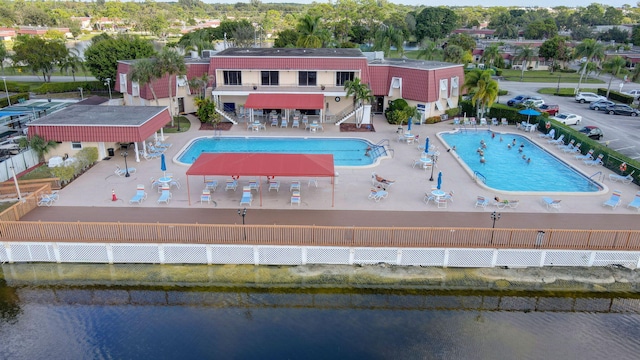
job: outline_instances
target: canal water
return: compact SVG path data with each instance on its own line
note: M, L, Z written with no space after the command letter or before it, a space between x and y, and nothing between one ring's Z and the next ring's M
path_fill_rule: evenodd
M101 265L4 265L0 276L0 359L403 359L567 359L636 358L640 352L640 297L637 293L617 292L525 290L492 285L471 279L465 288L460 280L427 281L418 286L376 285L350 273L316 277L314 281L291 281L288 268L213 266L175 267L132 265L124 267Z

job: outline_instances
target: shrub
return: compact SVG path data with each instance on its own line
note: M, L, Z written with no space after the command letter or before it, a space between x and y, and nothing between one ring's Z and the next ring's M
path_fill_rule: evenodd
M65 82L45 83L38 87L31 90L33 92L39 94L54 93L58 93L73 92L78 91L78 87L82 87L85 91L106 91L109 89L102 82L98 81L90 81L86 82ZM115 91L113 87L111 91Z
M404 123L404 117L402 113L405 109L409 107L408 103L403 99L398 99L391 101L387 110L386 108L384 113L387 120L390 124L395 124L399 125Z
M81 170L87 169L89 167L93 164L98 160L98 149L95 147L88 147L84 148L77 153L76 157L78 161Z
M437 123L441 121L441 117L439 116L434 116L427 118L425 121L426 124L432 124Z

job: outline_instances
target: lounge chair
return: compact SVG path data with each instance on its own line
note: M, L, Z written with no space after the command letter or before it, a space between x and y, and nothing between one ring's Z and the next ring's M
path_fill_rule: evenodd
M379 177L374 171L371 176L372 181L372 185L376 187L382 187L385 191L387 187L389 187L395 183L395 180L390 180Z
M519 204L519 200L499 200L501 201L496 201L493 205L497 206L497 208L502 209L506 208L507 207L516 209Z
M39 197L37 206L51 206L55 202L57 198L52 196L51 194L41 194Z
M129 168L125 170L126 169L121 169L119 165L116 164L116 168L115 173L117 176L125 176L128 170L129 175L130 174L134 174L137 170L136 168L132 167Z
M240 205L247 205L251 206L253 198L250 187L248 186L244 186L243 188L243 192L242 197L240 201Z
M279 181L271 180L269 182L269 186L268 191L275 190L278 192L279 192L279 187L280 183Z
M585 165L590 166L602 165L603 163L602 158L603 160L604 154L599 154L597 158L593 160L585 160L584 163Z
M547 209L558 209L561 207L560 202L561 204L561 200L555 200L551 198L547 197L542 197L542 200L545 205L546 205Z
M204 203L205 202L210 203L211 201L211 190L207 189L204 189L202 192L200 199L200 203Z
M282 118L280 127L282 128L286 128L288 125L288 120L286 118Z
M206 189L213 191L216 191L218 185L218 181L214 179L205 179L205 185Z
M171 191L170 193L170 188L166 187L163 187L161 191L161 194L157 201L158 204L163 203L168 204L172 196Z
M292 128L300 128L300 123L299 118L298 116L294 116L292 122Z
M373 199L374 201L378 202L382 199L386 198L388 196L388 192L387 192L383 190L379 190L374 188L375 189L371 189L371 190L368 197L369 199Z
M584 161L587 160L593 160L593 157L594 149L590 149L586 154L579 154L575 156L575 159Z
M487 126L487 122L486 118L481 118L480 121L480 126Z
M238 181L235 179L228 179L226 182L226 184L225 191L230 190L236 191L238 185Z
M136 194L129 200L129 204L133 204L135 203L139 204L147 198L147 194L145 190L145 188L143 184L139 184L138 186L137 184Z
M275 127L273 126L278 127L278 117L276 116L272 116L271 119L271 126L273 127Z
M555 145L561 150L563 150L567 148L573 148L573 147L575 143L575 139L572 139L569 143L565 145L566 144L561 143Z
M499 126L499 123L497 118L492 118L491 122L492 126Z
M638 211L640 211L640 191L638 192L637 192L632 202L631 202L626 206L629 208L634 208Z
M296 203L299 207L301 203L301 198L300 191L295 191L292 193L291 200L291 206L295 205Z
M475 207L479 207L486 208L486 207L489 203L489 199L486 198L482 196L477 196L477 201L476 199Z
M164 143L157 141L152 145L155 146L157 148L162 148L166 149L171 147L173 145L170 143Z
M547 143L555 145L562 144L564 143L564 134L561 134L559 138L555 139L548 140Z
M620 204L621 200L621 191L617 190L614 190L609 200L605 201L602 206L609 206L613 208L611 209L614 209Z
M145 160L157 159L157 158L161 157L162 153L154 152L145 152L141 150L139 153Z
M156 147L150 143L149 142L148 146L152 153L162 153L167 150L165 149L167 148L162 148Z
M574 146L570 148L567 148L563 149L563 152L568 153L578 153L580 152L580 148L582 144L580 143L579 143Z
M255 190L257 193L259 190L259 184L257 180L253 179L251 179L248 184L250 190Z
M458 117L454 117L453 122L454 125L460 125L460 119Z
M635 170L629 174L625 176L614 174L610 174L609 177L610 181L615 182L621 182L624 184L629 184L633 181L633 177L632 176L635 171Z
M555 136L555 129L551 129L548 134L542 134L544 133L539 134L539 137L545 139L553 139Z
M292 180L290 186L290 190L291 192L300 191L301 189L301 182L298 180Z
M504 126L508 126L509 124L507 119L505 118L501 118L501 125Z

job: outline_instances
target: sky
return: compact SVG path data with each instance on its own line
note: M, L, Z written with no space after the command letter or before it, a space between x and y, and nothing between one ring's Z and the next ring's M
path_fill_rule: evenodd
M511 0L486 0L481 2L477 0L457 0L453 4L451 0L434 0L430 1L418 0L387 0L391 3L411 5L440 6L440 5L451 6L478 6L480 5L485 7L498 6L512 7L513 6L528 6L551 7L563 6L572 7L580 6L584 7L592 3L599 3L608 6L620 7L625 4L635 6L636 2L628 0L593 1L582 2L574 0L544 0L532 1L528 3L525 2L518 4ZM302 3L306 4L314 2L312 0L261 0L263 4L274 3ZM249 2L248 0L202 0L206 3L228 3ZM319 3L325 3L329 0L315 0Z

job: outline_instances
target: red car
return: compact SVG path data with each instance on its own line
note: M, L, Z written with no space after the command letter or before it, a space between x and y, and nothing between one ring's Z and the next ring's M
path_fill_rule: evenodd
M539 111L541 112L545 112L549 114L549 116L555 116L559 111L559 107L558 105L544 104L539 107Z

